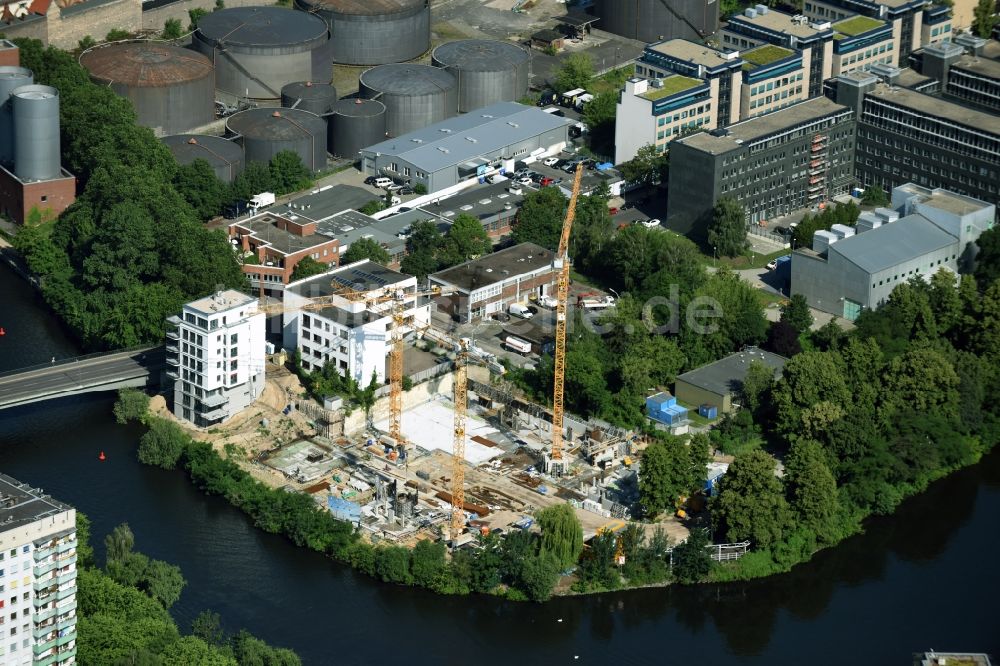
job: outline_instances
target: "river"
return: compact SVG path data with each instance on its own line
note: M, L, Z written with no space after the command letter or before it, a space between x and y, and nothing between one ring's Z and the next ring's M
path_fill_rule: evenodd
M412 664L572 663L663 664L910 664L910 653L928 649L982 651L1000 655L1000 624L995 613L1000 571L993 560L1000 549L1000 453L933 485L928 492L905 503L895 516L870 521L866 531L785 575L744 584L646 590L558 600L542 605L510 603L486 597L451 598L381 584L272 535L263 534L223 500L198 493L182 473L141 466L133 452L140 430L114 424L111 394L94 394L0 411L0 470L43 489L91 516L99 558L103 535L123 521L133 527L138 550L181 566L188 584L172 612L184 629L203 608L221 613L227 631L244 627L269 642L295 649L307 664L380 664L399 659ZM71 340L21 279L0 265L0 327L0 372L77 353Z

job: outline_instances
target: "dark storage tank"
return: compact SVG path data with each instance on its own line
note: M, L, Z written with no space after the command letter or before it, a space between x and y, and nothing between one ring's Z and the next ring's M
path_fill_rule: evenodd
M390 137L397 137L456 115L458 106L458 94L457 79L445 70L427 65L405 64L388 64L372 68L362 74L359 81L359 95L368 99L376 99L386 106L386 129Z
M14 136L14 173L21 181L40 181L54 179L61 175L59 107L59 94L55 88L42 85L27 85L15 89L10 95L14 125L16 129Z
M464 113L499 102L521 100L528 91L530 55L526 50L517 44L495 40L461 40L442 44L432 52L432 65L445 69L457 78L459 91L458 111Z
M34 84L33 75L29 69L15 66L1 66L0 71L0 163L8 166L13 164L14 158L14 133L12 109L13 101L9 98L12 91L22 86Z
M215 120L214 99L215 79L213 67L209 58L190 50L158 42L127 42L92 48L81 55L80 62L88 71L92 80L97 84L108 86L117 94L130 100L135 108L139 125L152 128L157 135L172 134L203 126Z
M408 61L418 57L430 49L430 13L429 0L295 0L296 7L319 16L329 25L331 36L331 51L334 62L353 65L375 65Z
M259 108L238 113L227 119L227 129L232 133L240 135L247 163L254 161L266 163L281 151L288 150L296 152L307 167L314 172L326 168L326 154L327 128L325 120L314 114L296 109Z
M231 183L242 171L244 167L244 150L238 142L229 140L218 136L204 135L181 134L164 137L162 141L170 150L179 165L189 165L197 159L202 159L209 163L218 178L224 182Z
M309 81L289 83L281 89L281 107L301 109L321 116L330 112L338 99L335 87L329 84L315 83Z
M719 30L719 2L715 0L671 0L667 2L660 0L595 0L595 13L601 20L596 26L602 30L648 43L677 38L700 41Z
M193 40L193 46L215 62L217 89L234 96L256 99L279 99L282 87L288 83L315 78L314 67L322 67L322 57L314 63L314 51L323 50L328 40L328 28L323 20L307 13L267 6L224 9L207 14L200 19ZM321 78L329 79L331 65L327 63L325 73L319 72Z
M357 98L340 100L335 106L333 114L328 116L329 130L328 150L332 155L352 159L356 159L360 150L385 140L386 136L386 107L380 101Z

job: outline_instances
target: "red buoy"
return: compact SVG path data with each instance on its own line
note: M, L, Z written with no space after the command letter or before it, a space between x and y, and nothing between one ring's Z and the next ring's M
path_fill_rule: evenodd
M0 327L0 336L5 336L6 334L6 332L4 328L2 327Z
M104 461L106 460L106 456L104 452L105 451L101 451L98 458L99 458L100 461Z

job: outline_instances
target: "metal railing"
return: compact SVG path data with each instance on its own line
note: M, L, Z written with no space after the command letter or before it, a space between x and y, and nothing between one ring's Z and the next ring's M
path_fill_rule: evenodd
M154 351L160 348L160 346L149 346L143 345L105 352L95 352L75 357L62 359L58 359L53 363L40 363L30 366L0 372L0 378L47 368L53 368L74 365L78 362L104 357L135 352L148 351Z

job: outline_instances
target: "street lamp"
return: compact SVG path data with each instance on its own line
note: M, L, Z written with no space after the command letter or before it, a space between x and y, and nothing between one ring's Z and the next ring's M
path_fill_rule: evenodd
M713 267L716 267L717 250L717 246L713 246Z

